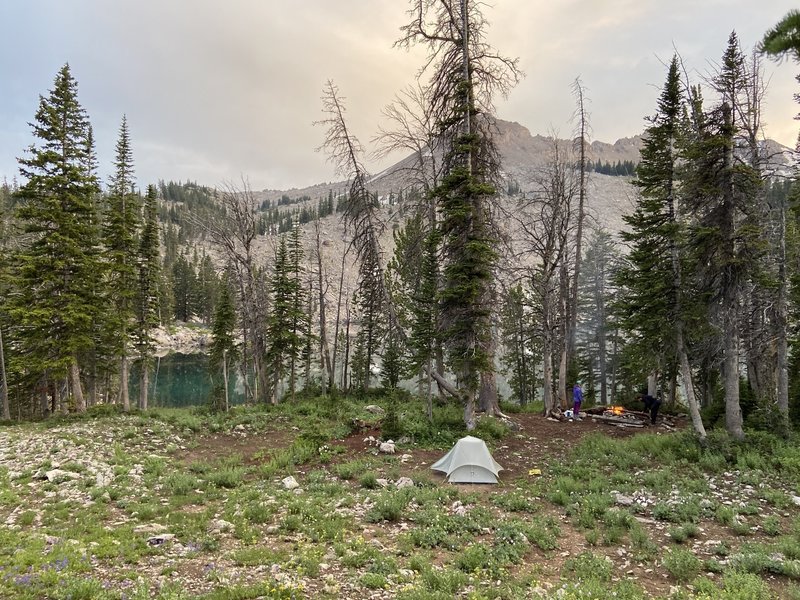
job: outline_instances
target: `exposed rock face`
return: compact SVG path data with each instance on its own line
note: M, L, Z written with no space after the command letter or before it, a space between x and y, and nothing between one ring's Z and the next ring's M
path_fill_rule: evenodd
M212 341L210 330L199 324L178 324L168 328L160 327L154 330L153 334L158 356L163 356L171 352L176 352L185 354L203 352L207 350Z

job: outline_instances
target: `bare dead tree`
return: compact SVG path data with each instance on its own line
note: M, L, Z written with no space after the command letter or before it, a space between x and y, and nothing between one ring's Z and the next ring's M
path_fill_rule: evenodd
M332 360L327 333L327 322L326 313L328 282L324 275L322 249L319 220L314 220L315 243L314 257L316 261L316 269L319 310L319 344L321 379L321 384L324 391L333 387L335 356Z
M383 273L383 256L379 241L379 237L385 226L378 215L376 199L367 186L367 173L360 160L363 150L356 137L350 134L344 117L346 109L333 82L328 81L322 98L324 111L329 117L317 123L327 127L325 139L321 148L327 151L330 159L335 165L339 173L347 178L350 183L346 207L342 217L346 229L352 236L348 249L353 249L361 265L369 265ZM398 332L402 333L393 303L382 276L372 278L377 289L372 292L378 294L388 315L389 326ZM447 392L456 395L455 389L437 374L431 374ZM349 329L350 319L346 321Z
M266 349L264 337L267 311L267 296L262 288L263 284L259 277L256 261L254 243L258 234L258 204L248 183L244 178L239 186L229 183L225 183L219 199L224 211L224 218L205 218L201 216L193 217L196 224L203 229L223 252L229 267L235 276L242 333L242 363L241 367L245 389L245 398L250 402L257 402L267 393L269 386L263 360ZM251 387L249 375L252 364L255 386Z
M579 76L574 82L572 88L576 104L574 118L576 122L576 134L573 140L573 150L577 159L576 168L579 174L578 185L578 203L576 219L575 252L571 286L567 300L566 341L564 348L566 355L562 358L566 366L572 365L575 359L578 296L583 247L583 237L587 183L587 154L590 131L588 119L586 89Z
M525 275L537 301L543 349L543 385L544 415L552 415L558 412L560 398L554 392L554 376L553 372L554 354L558 342L556 334L559 328L559 301L562 278L560 273L569 256L569 243L574 199L579 194L579 182L575 180L575 169L553 135L550 158L533 183L533 188L511 214L519 236L518 245L522 252L531 253L537 261L526 269ZM565 342L562 336L561 345Z

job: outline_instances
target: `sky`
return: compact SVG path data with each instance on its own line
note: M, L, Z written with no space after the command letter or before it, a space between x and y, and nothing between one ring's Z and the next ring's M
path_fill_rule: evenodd
M138 180L141 186L163 179L219 186L246 180L254 190L299 188L340 179L323 152L318 152L325 130L314 122L323 119L321 96L327 80L333 80L344 98L348 127L367 149L384 120L382 111L404 89L413 83L426 55L421 47L409 51L393 48L411 3L402 0L0 0L0 179L18 174L17 160L33 142L30 125L41 95L48 95L59 67L68 62L78 83L78 95L93 124L103 179L110 175L122 115L127 116ZM698 83L714 70L734 29L746 53L796 4L789 0L488 0L483 10L491 24L486 37L504 56L517 57L526 77L504 98L495 99L497 117L522 124L534 134L570 136L575 105L570 87L579 76L587 92L592 139L609 142L641 133L654 109L672 54L678 50L689 73ZM766 135L793 148L800 125L793 117L800 109L794 101L800 64L763 62L769 83L764 112ZM365 157L366 166L374 174L399 156L378 161Z

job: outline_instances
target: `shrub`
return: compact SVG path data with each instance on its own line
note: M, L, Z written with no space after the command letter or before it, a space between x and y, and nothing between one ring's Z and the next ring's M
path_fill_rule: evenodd
M663 559L663 564L665 568L672 577L678 581L684 582L689 581L695 577L702 567L702 563L691 551L681 548L677 548L668 550Z
M410 498L405 490L387 490L379 496L374 505L368 512L366 516L367 521L372 522L379 522L383 521L396 522L400 520L403 511L409 502Z

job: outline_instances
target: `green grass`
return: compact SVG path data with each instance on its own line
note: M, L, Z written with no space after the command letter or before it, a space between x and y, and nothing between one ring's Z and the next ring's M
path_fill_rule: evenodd
M689 434L638 434L627 439L594 434L569 447L569 462L560 453L541 463L542 477L509 479L476 492L441 482L424 468L413 469L414 488L379 488L378 478L395 479L416 465L366 452L349 454L337 440L350 432L354 418L364 419L363 404L381 402L372 396L364 401L300 398L295 405L242 408L225 415L199 410L157 410L147 414L111 414L59 421L59 430L47 423L0 428L18 438L56 432L59 440L28 459L15 478L0 467L0 525L15 508L16 529L0 527L0 598L34 600L42 597L120 599L123 582L127 599L152 600L310 597L304 583L312 582L315 597L332 598L373 593L406 600L456 597L522 599L546 582L561 600L650 598L642 587L620 575L620 548L635 571L647 569L653 579L677 587L670 600L769 598L774 577L787 598L800 597L800 513L791 500L798 462L797 442L759 433L740 444L712 429L704 447ZM436 406L433 423L426 420L419 401L405 396L397 402L398 428L411 439L409 453L429 447L442 454L464 432L457 405ZM209 433L226 436L238 424L244 425L260 452L220 450L216 457L202 460L191 456ZM35 472L58 463L83 476L78 481L55 484L34 479ZM498 448L515 433L496 421L481 418L479 433ZM97 489L88 466L91 456L103 456L115 475L111 485ZM148 544L149 533L133 531L156 524L176 537L160 547ZM190 594L177 582L189 572L201 573L205 594ZM646 497L645 502L624 508L615 504L615 493ZM291 473L301 484L301 492L284 491L279 480ZM576 555L565 541L578 535L592 550ZM272 431L294 432L277 447L268 445ZM66 459L63 448L80 447L79 458ZM105 567L109 580L95 578L97 564ZM564 564L559 573L545 567L549 564ZM230 528L213 524L220 519L230 522ZM720 545L704 545L712 535Z

